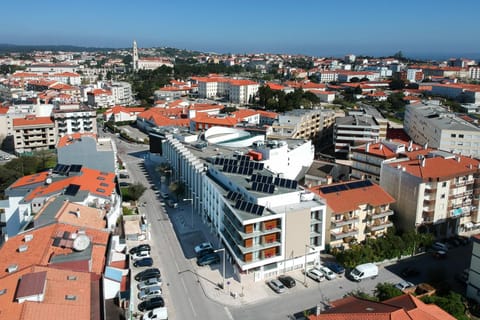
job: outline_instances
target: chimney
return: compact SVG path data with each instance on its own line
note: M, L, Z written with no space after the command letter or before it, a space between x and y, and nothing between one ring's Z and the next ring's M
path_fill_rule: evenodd
M321 312L321 307L319 303L318 305L317 303L315 312L316 316L319 316Z
M379 149L382 150L383 150L383 144L380 144Z
M424 145L424 146L425 151L428 147L428 143L427 141Z
M80 218L80 208L77 208L76 213L77 218Z
M460 155L459 157L456 157L457 162L460 163L461 159Z
M422 158L421 161L421 166L424 167L425 167L426 163L426 158Z
M369 152L370 144L371 143L367 143L366 146L366 152Z

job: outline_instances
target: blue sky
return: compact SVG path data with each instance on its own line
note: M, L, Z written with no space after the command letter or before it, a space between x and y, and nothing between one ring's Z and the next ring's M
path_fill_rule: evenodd
M0 23L0 43L71 45L103 47L130 47L134 38L140 47L172 47L223 53L243 53L262 52L319 55L340 55L348 53L379 55L393 54L400 50L407 55L438 54L480 54L480 27L478 23L480 0L405 0L401 1L381 0L330 0L311 0L285 1L281 0L205 1L124 0L40 1L2 1Z

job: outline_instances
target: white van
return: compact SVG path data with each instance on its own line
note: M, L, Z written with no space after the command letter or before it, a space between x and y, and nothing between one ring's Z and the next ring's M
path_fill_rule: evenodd
M168 315L167 308L165 307L159 307L161 308L156 308L144 314L142 319L145 320L151 320L155 319L156 320L168 320Z
M378 266L373 263L366 263L356 266L350 273L350 277L355 281L360 281L363 279L371 278L375 278L378 274Z

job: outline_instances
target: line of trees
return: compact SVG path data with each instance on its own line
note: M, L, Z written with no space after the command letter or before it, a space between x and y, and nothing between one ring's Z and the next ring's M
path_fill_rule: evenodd
M306 92L301 89L296 89L292 92L286 93L283 91L273 90L267 86L263 86L259 88L258 95L258 105L263 106L268 110L274 110L278 112L282 112L300 108L301 105L306 108L310 108L317 104L321 103L320 102L319 98L314 94L310 92Z

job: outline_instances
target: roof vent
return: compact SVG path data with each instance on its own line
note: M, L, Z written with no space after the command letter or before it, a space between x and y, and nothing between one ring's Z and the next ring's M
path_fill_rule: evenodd
M8 271L8 273L12 273L17 271L18 269L18 265L16 264L13 264L9 265L7 269Z
M33 234L27 234L26 236L25 234L24 241L24 242L28 242L32 240L33 238Z
M26 252L28 249L28 245L22 245L18 247L18 252Z

